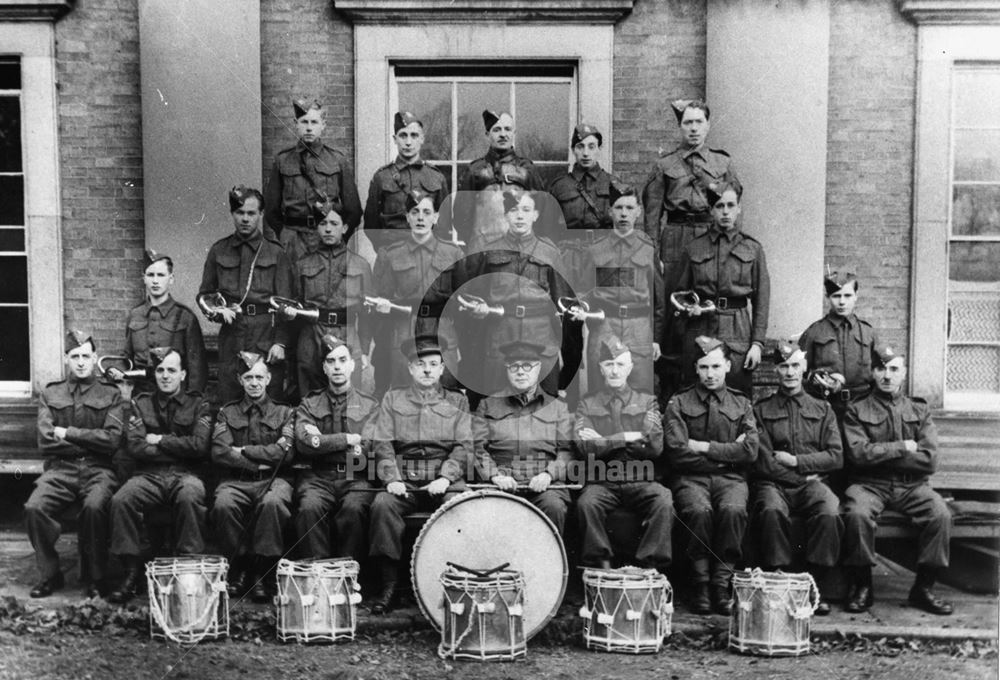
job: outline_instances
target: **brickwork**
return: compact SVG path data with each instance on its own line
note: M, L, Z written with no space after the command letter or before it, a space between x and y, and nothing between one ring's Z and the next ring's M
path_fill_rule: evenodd
M142 300L141 257L144 245L140 79L137 0L105 0L77 3L73 11L56 24L56 41L63 257L64 313L67 327L91 328L101 352L122 347L124 340L124 320L127 309ZM53 285L59 279L53 271Z
M900 16L893 1L840 0L831 4L830 70L827 179L826 260L834 267L855 268L862 283L858 314L870 320L884 340L906 347L909 333L913 163L916 72L916 28Z

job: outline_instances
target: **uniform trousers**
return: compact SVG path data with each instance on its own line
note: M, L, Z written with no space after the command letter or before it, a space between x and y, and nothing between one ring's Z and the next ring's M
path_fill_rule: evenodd
M843 564L850 566L869 566L875 563L874 543L878 517L888 508L907 515L920 530L917 565L931 568L945 568L949 564L952 521L951 513L944 499L924 480L912 482L868 478L854 479L847 489L843 510L844 519Z
M250 480L230 479L222 481L216 488L214 503L209 516L220 550L229 560L250 553L258 556L275 557L284 554L284 531L291 517L292 487L287 479L277 476L265 494L269 480Z
M92 458L52 459L46 465L47 469L35 483L35 487L24 508L27 533L34 550L39 571L42 579L50 579L60 571L58 554L55 547L62 528L56 517L79 498L81 504L78 537L82 581L104 579L106 574L109 526L109 505L118 483L115 473L102 462L98 464Z
M425 483L416 484L404 481L408 492L406 496L396 496L385 491L381 491L376 495L371 507L370 540L369 554L374 557L380 557L396 560L401 559L403 534L405 529L405 515L417 512L430 512L466 490L465 482L460 480L451 484L442 496L433 496L417 489Z
M198 477L183 469L170 468L162 471L140 471L123 485L113 497L111 502L112 536L111 552L119 556L136 557L140 554L140 541L143 518L150 510L160 506L168 506L171 512L175 543L174 550L177 555L199 554L204 551L204 533L206 514L204 483Z
M657 482L639 481L593 483L586 485L577 502L577 516L582 537L581 562L592 565L614 557L606 526L607 514L619 507L624 507L638 514L643 527L642 534L635 558L639 563L650 568L663 569L670 565L672 558L672 548L673 504L671 491Z
M350 557L358 560L363 556L366 529L369 523L370 511L376 492L362 490L371 488L370 483L363 479L346 479L344 473L321 471L305 471L300 474L296 487L297 509L295 520L296 533L301 543L301 552L308 558ZM331 515L333 522L336 545L331 541Z
M791 543L790 515L794 514L806 515L806 537L805 556L808 564L824 567L834 566L839 558L843 523L839 513L839 499L822 480L814 479L798 485L786 485L768 480L757 480L752 484L753 507L753 520L759 539L757 546L760 561L768 567L788 567L793 563L794 549Z
M560 536L564 535L565 522L571 500L569 491L564 489L549 489L540 493L528 492L520 495L536 507L554 524Z
M692 582L696 584L710 582L715 586L727 587L735 563L742 557L742 544L748 521L747 505L748 491L746 480L740 475L733 473L689 474L677 477L673 486L678 515L691 534L686 553L692 562Z

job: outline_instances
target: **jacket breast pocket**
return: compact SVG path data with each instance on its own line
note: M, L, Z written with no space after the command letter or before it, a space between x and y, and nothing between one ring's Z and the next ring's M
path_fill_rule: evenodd
M732 258L736 265L737 271L733 272L732 283L736 286L743 288L752 289L753 285L753 269L756 259L756 255L750 248L746 247L741 243L731 251Z
M237 296L242 294L243 288L240 281L240 255L232 253L226 253L217 255L216 262L217 280L220 291Z
M322 265L308 264L299 266L299 272L301 291L302 296L305 301L317 304L324 302L328 298L329 294L325 289L325 283L326 277L322 275L324 274L326 267Z
M814 365L809 368L819 368L830 369L839 367L840 363L840 348L836 337L832 335L821 335L815 339L813 346L814 359L813 360Z
M253 269L252 286L252 290L260 292L273 294L275 290L278 262L277 256L273 253L266 253L262 252L258 257Z
M325 192L328 198L335 199L341 195L341 171L339 165L332 165L325 163L321 163L316 165L315 172L317 189Z
M787 414L777 414L773 415L761 415L762 426L770 436L772 444L775 450L782 450L787 449L791 440L790 421Z

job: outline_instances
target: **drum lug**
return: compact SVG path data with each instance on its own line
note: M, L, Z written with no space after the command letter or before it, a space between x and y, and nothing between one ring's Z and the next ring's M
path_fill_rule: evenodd
M305 594L300 597L300 601L303 606L310 607L314 605L315 601L315 595L311 594Z
M517 604L513 604L509 606L508 611L509 615L515 617L519 617L523 616L523 606L519 603Z
M341 606L347 603L347 597L342 593L336 593L329 595L329 606L333 607L336 606Z
M455 603L450 603L449 610L450 608L450 612L459 616L463 615L465 611L465 602L457 602Z
M476 608L479 613L491 613L495 612L496 606L494 602L481 602L476 604Z
M290 603L291 597L286 595L275 596L274 601L275 605L282 606L286 606Z
M354 604L355 605L360 604L362 600L362 596L360 592L354 592L350 594L349 599L350 604Z
M631 621L635 621L641 619L642 615L642 612L634 610L628 609L630 610L626 610L626 620Z
M806 606L795 609L792 613L793 618L798 619L807 619L811 617L814 611L811 605L806 605Z
M169 584L163 585L160 590L161 594L167 596L172 595L174 588L174 584L170 582Z
M601 625L610 626L614 623L614 619L613 615L605 613L598 613L597 618L597 623Z
M749 600L739 602L739 608L744 611L750 611L752 607L752 602Z
M579 617L587 619L591 618L591 610L584 605L580 608L578 613Z
M661 610L663 613L668 615L674 613L674 606L672 602L667 602L662 605Z
M216 581L211 584L212 591L218 593L222 593L227 591L227 582L223 581Z

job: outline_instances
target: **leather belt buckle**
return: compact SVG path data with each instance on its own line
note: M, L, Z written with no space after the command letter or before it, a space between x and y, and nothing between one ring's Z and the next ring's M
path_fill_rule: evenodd
M515 305L515 318L525 318L526 309L524 305Z
M251 303L246 305L243 310L245 315L250 316L257 316L257 309L255 304Z
M328 312L326 315L326 325L338 325L339 314L336 312Z
M418 311L418 317L430 317L430 309L429 305L424 304L419 306Z
M728 309L728 297L720 297L716 299L715 305L719 309L724 309L722 310Z
M841 401L845 402L849 402L851 399L851 392L848 388L844 388L839 392Z

